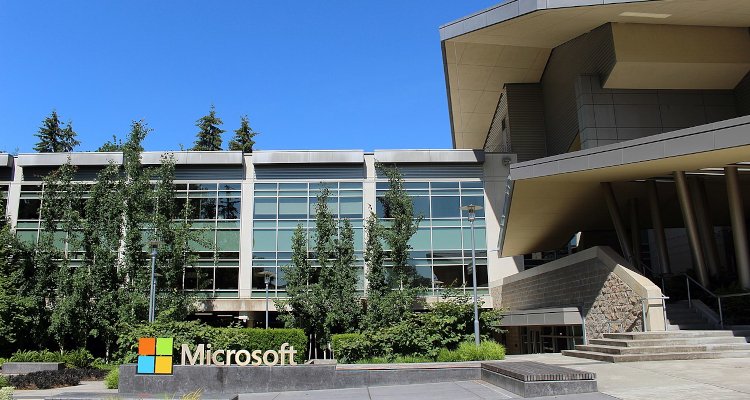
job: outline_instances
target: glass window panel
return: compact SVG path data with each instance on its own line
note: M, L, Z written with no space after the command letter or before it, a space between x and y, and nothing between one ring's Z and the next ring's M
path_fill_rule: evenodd
M479 181L463 181L465 182L461 182L461 187L462 189L475 188L479 188L479 189L483 188L483 182Z
M462 266L443 266L437 265L433 267L434 278L436 286L441 287L460 287L464 285L463 270ZM443 283L436 282L438 281Z
M488 277L487 266L479 263L479 260L477 260L477 287L488 287ZM472 282L472 276L467 274L467 281ZM474 285L471 282L468 286Z
M307 183L280 183L279 185L279 189L280 191L291 190L301 190L299 189L307 190Z
M485 228L475 228L475 241L476 249L486 249L486 245ZM463 227L464 248L471 250L471 244L472 246L471 237L471 229L467 227Z
M216 219L216 198L205 198L200 200L200 211L199 215L200 219Z
M189 184L189 190L193 191L194 190L216 190L217 188L217 184L215 183L203 183L201 184Z
M253 253L253 259L273 259L277 256L275 252L264 252L256 251L254 252Z
M40 212L41 200L39 199L21 199L19 206L18 219L31 220L38 220L40 215L39 212Z
M362 183L360 182L340 182L339 185L340 189L362 189Z
M291 251L292 247L291 245L292 241L292 237L294 232L293 230L284 230L280 229L278 232L278 251Z
M240 245L240 232L237 230L222 230L216 232L216 243L218 250L225 251L239 251Z
M217 223L217 227L220 229L238 229L240 228L241 224L240 220L218 220Z
M238 289L239 272L239 268L217 268L215 272L215 288L218 289L234 290Z
M421 287L425 287L430 288L432 285L432 270L430 266L416 266L415 269L416 275L415 277L414 286Z
M457 182L431 182L431 185L432 189L458 189L459 187L459 183Z
M357 251L362 251L363 249L363 244L364 238L363 229L354 229L354 250Z
M428 222L434 227L458 227L462 225L462 221L461 219L457 219L453 218L455 219L433 219ZM463 221L463 224L466 224L466 221Z
M417 231L412 237L409 242L413 249L418 250L429 250L431 247L430 229L426 228L420 227Z
M184 272L184 289L189 290L196 290L198 285L198 274L196 268L186 268Z
M277 265L277 261L274 259L270 259L272 260L253 260L253 266L275 266Z
M403 187L407 190L414 189L429 189L429 183L427 182L405 182Z
M460 198L457 196L446 196L437 197L433 196L431 200L432 206L432 218L446 218L459 217L461 216L460 203Z
M275 219L277 212L277 198L255 198L254 217L260 219Z
M484 196L484 190L480 189L461 189L461 194L465 196Z
M253 221L254 227L259 228L275 228L276 226L276 221L272 220L271 221L265 220L256 220L258 221Z
M16 236L22 241L28 244L33 243L35 243L37 239L37 231L35 230L17 230L16 232Z
M426 218L430 218L430 201L429 197L425 196L417 196L412 198L413 208L413 212L415 216L422 216Z
M237 191L241 190L241 184L239 183L220 183L219 186L219 190L229 191L230 190Z
M256 183L253 188L257 191L276 191L277 187L277 183Z
M363 202L361 197L355 197L351 198L340 198L340 211L341 217L361 217L363 213Z
M461 228L432 228L433 242L433 249L462 249L461 238Z
M293 197L291 198L279 198L279 218L293 219L297 219L306 218L307 216L306 210L307 210L307 197Z
M53 235L53 245L56 249L63 250L65 249L66 236L67 236L65 232L57 231L55 231Z
M306 220L302 219L303 220L295 220L291 221L287 220L282 220L278 221L278 226L281 228L292 228L296 229L300 223L304 229L306 226Z
M476 205L484 207L484 196L462 196L461 200L462 206L471 205ZM476 217L485 217L485 212L484 208L476 211ZM468 211L463 211L464 215L468 216Z
M254 267L252 269L252 289L265 289L265 278L263 274L265 272L269 272L275 275L271 277L269 283L269 291L275 288L276 279L275 278L277 268L273 267L262 267L258 268Z
M239 191L219 191L219 196L226 197L233 197L237 198L241 197L241 192Z
M385 218L385 214L384 209L382 202L383 201L383 197L378 197L376 201L376 215L380 218ZM425 217L429 217L429 215L425 215Z
M253 251L276 251L276 230L257 230L257 229L253 231Z
M201 230L193 231L196 236L196 240L191 241L191 249L198 251L214 250L214 237L215 231L212 229L207 229L205 230Z
M39 222L37 221L33 221L35 222L19 222L15 225L17 229L22 229L27 228L36 230L39 226Z
M211 221L212 222L205 222L197 221L191 223L191 227L194 229L214 229L215 226L215 222Z

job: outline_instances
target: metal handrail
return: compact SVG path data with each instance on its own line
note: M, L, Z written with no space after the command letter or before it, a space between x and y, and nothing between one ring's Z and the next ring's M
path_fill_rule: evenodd
M659 296L657 297L645 297L641 298L642 312L642 326L643 332L647 332L646 325L646 318L648 311L651 308L646 306L649 300L661 300L662 304L663 317L664 321L664 330L667 331L668 329L667 319L666 312L666 300L670 298L667 296Z
M692 308L692 301L690 289L690 283L691 281L708 294L713 297L717 300L719 315L719 324L721 329L725 328L724 327L724 322L722 304L721 298L725 298L750 296L750 293L723 294L725 295L716 294L712 292L701 284L698 281L686 274L682 274L686 277L686 282L688 298L688 304L689 308Z

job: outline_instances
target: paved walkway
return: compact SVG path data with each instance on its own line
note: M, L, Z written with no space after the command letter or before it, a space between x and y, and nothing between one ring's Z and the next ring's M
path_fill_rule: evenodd
M613 399L632 400L641 399L678 400L689 399L722 400L750 399L750 358L704 360L619 363L614 364L563 356L559 354L508 356L508 361L528 360L569 367L596 373L600 393L541 398L547 400L596 400ZM314 391L252 394L240 395L241 400L388 400L450 400L505 399L518 397L511 393L482 381L459 382ZM116 391L105 390L102 382L84 382L76 387L36 391L18 390L14 397L21 399L39 399L63 393L102 393L101 398L117 398Z

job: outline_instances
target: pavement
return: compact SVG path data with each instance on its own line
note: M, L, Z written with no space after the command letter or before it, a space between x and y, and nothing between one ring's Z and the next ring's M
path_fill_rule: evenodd
M662 361L619 363L610 363L563 356L559 354L528 355L508 356L507 361L534 361L597 373L599 393L544 397L539 399L553 400L591 400L618 399L627 400L646 399L675 400L692 399L721 400L750 399L750 358L733 358L709 360ZM294 392L245 394L239 396L240 400L429 400L482 400L518 398L518 396L483 381L424 384ZM83 382L79 386L46 390L16 390L14 399L42 399L52 396L86 392L99 395L103 399L118 399L117 390L105 390L102 382Z

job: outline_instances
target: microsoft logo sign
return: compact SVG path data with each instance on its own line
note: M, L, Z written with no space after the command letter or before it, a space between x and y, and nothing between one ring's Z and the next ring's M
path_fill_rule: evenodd
M172 357L173 353L173 338L139 338L138 349L137 374L172 374L173 361Z

